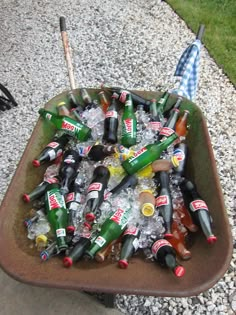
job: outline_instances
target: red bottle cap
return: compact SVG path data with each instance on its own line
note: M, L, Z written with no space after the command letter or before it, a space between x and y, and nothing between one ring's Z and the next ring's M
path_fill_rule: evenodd
M166 233L165 232L164 237L168 239L168 238L172 238L173 236L173 234L171 233Z
M66 229L69 234L70 234L74 233L75 229L75 227L73 226L67 226L67 228Z
M90 231L92 229L91 225L87 222L84 222L84 226L88 228Z
M30 203L30 199L29 195L25 194L23 196L23 200L28 203L29 201Z
M67 267L68 268L72 266L73 262L73 260L69 257L64 257L63 262L64 267Z
M128 267L128 263L127 260L119 260L118 263L120 268L125 269Z
M177 266L174 270L175 275L178 277L182 277L185 273L185 268L182 266Z
M207 241L210 245L211 244L215 243L217 241L217 237L213 235L209 237L208 236Z
M85 217L87 221L88 220L89 222L93 222L95 219L95 215L92 213L87 213Z
M33 160L32 162L33 166L38 167L40 166L40 162L37 160Z

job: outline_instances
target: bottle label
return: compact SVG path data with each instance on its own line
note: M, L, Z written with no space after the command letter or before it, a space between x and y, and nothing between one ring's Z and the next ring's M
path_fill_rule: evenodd
M126 102L126 98L127 94L128 94L130 93L126 91L122 91L120 95L119 100L121 103L125 103Z
M62 155L63 151L62 149L59 149L56 154L56 157L60 157Z
M63 130L65 130L72 134L76 134L79 133L82 128L83 127L78 124L74 125L74 124L66 120L63 120L61 128Z
M117 118L118 116L117 112L115 111L109 111L105 114L105 118Z
M94 191L101 191L103 186L102 184L98 182L93 182L95 183L90 184L88 188L87 192Z
M58 237L62 237L66 236L66 230L63 228L59 229L57 229L56 232L56 236Z
M80 156L85 157L87 156L89 152L92 147L93 146L84 147L86 146L80 146L78 151L80 152L78 152Z
M160 136L161 135L168 137L174 133L175 131L172 129L167 127L163 127L160 132Z
M51 120L52 116L50 113L46 113L45 117L47 118L45 119Z
M134 130L133 129L133 119L129 118L127 120L126 118L123 122L123 126L124 128L122 133L123 135L128 133L129 134L133 137Z
M142 148L138 151L134 153L134 155L129 158L128 161L131 162L140 156L148 150L146 149L148 148L144 147Z
M137 235L139 231L139 229L138 228L134 226L129 226L131 227L127 228L123 234L124 235L132 235L137 236Z
M185 159L185 155L184 151L178 148L176 150L175 148L173 155L177 157L178 161L183 161Z
M64 198L58 191L48 191L47 193L48 207L49 211L53 210L54 209L62 208L66 208Z
M89 239L91 238L92 233L88 231L83 231L80 235L81 237Z
M160 248L164 246L167 246L172 247L172 246L168 241L164 239L159 239L161 240L157 240L152 246L151 250L153 255L156 255Z
M91 191L87 194L86 201L88 201L90 199L97 199L99 194L98 195L98 191Z
M59 145L59 143L55 142L51 142L46 146L49 147L54 148L54 149L58 147Z
M104 246L104 245L106 242L105 238L101 237L103 236L98 236L94 242L100 247Z
M72 155L68 155L66 158L65 160L64 158L64 163L70 164L75 163L75 160Z
M126 226L128 220L128 216L127 214L129 213L130 209L129 210L125 210L120 208L118 208L115 213L111 216L110 220L114 221L116 223L121 226L121 230L122 229Z
M208 208L206 204L203 200L199 199L200 200L195 200L190 203L190 210L194 212L198 210L203 209L208 211Z
M74 201L78 203L82 203L83 202L82 198L83 199L80 193L70 192L72 193L70 193L66 195L66 199L65 200L66 204L70 202Z
M44 181L47 182L50 184L54 183L58 183L59 182L57 178L53 177L54 178L49 178L46 180Z
M149 121L148 128L154 131L160 131L162 127L162 126L161 122L157 122L154 121L150 122Z
M169 205L170 201L169 203L169 196L167 195L162 195L156 198L156 202L155 203L156 207L160 207L164 205Z

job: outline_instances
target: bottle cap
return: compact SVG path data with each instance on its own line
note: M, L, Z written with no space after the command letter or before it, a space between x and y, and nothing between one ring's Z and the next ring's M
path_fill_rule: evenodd
M175 155L171 157L171 161L173 166L177 168L179 165L179 161L177 157L177 155L176 157Z
M73 264L73 260L69 257L64 257L63 262L64 267L67 267L68 268L72 266Z
M217 237L213 235L211 237L210 235L207 239L207 242L210 244L212 244L216 242L217 241Z
M177 266L174 270L174 274L178 277L180 277L184 276L185 272L185 268L182 266Z
M119 267L123 269L126 269L128 266L128 261L124 259L122 261L122 259L118 261Z
M40 166L40 162L37 160L33 160L32 162L33 166L38 167Z
M58 102L57 107L59 107L67 104L63 101L59 103Z
M87 222L85 222L82 224L90 230L92 229L91 225Z
M35 240L36 244L37 245L41 244L46 246L48 239L45 235L41 234L37 236Z
M85 215L85 219L90 222L93 222L95 219L95 215L92 213L88 213Z
M31 219L28 219L24 220L23 225L24 223L25 227L29 227L32 223Z
M30 202L30 198L29 195L25 194L23 196L23 200L28 203Z
M71 225L69 226L67 226L66 231L70 234L74 233L75 229L75 227Z
M150 203L144 203L142 207L141 211L144 216L149 217L154 215L155 209L154 205Z
M47 259L48 261L49 255L47 251L42 251L40 254L40 256L41 260L46 261Z
M169 239L167 238L172 238L173 236L173 234L171 233L165 233L164 236L164 238Z

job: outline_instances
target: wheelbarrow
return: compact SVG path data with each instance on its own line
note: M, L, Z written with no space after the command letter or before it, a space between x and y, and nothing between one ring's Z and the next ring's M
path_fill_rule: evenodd
M213 246L208 245L201 231L197 232L191 249L192 259L183 263L186 270L185 276L180 279L176 278L167 270L162 269L154 263L147 263L141 253L134 256L127 270L120 269L116 264L106 261L101 264L93 262L82 261L77 263L70 269L63 268L61 258L55 257L46 262L40 262L39 253L32 249L22 222L30 210L30 205L24 203L21 198L22 194L33 189L42 179L46 166L43 166L36 171L31 162L52 138L55 131L47 122L39 119L34 129L0 208L0 265L4 271L16 280L33 285L44 287L49 287L100 293L105 293L105 302L106 306L112 306L115 294L124 294L147 295L162 297L183 297L194 296L209 289L221 279L229 267L232 254L232 237L218 176L211 144L204 116L198 106L184 98L179 111L183 112L186 108L190 111L189 122L191 126L187 139L189 150L189 156L186 168L186 176L195 182L202 197L207 203L214 222L213 228L218 240ZM49 101L44 107L56 113L55 104L61 101L69 103L67 90ZM160 98L161 92L143 91L132 91L147 99ZM171 108L177 100L177 95L171 93L166 108ZM97 89L87 89L93 97L100 91ZM79 97L79 89L74 89L73 94Z

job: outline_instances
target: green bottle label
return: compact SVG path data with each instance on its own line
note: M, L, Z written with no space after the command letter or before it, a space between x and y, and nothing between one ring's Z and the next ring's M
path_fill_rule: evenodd
M69 121L65 118L64 117L62 124L61 129L66 131L72 134L77 135L79 133L82 128L83 127L79 124L75 124Z
M128 118L123 120L122 133L123 136L128 135L133 138L134 136L134 122L132 118Z
M47 203L48 201L47 207L49 211L53 210L54 209L62 208L66 208L64 199L63 197L57 189L53 189L53 190L47 192Z
M142 148L138 151L134 153L134 155L129 158L128 161L130 163L137 159L137 158L143 154L148 150L146 149L148 148L144 147Z
M126 209L126 210L119 208L118 208L115 213L111 216L110 220L114 221L116 223L120 226L122 230L126 225L127 224L130 211L130 209Z

